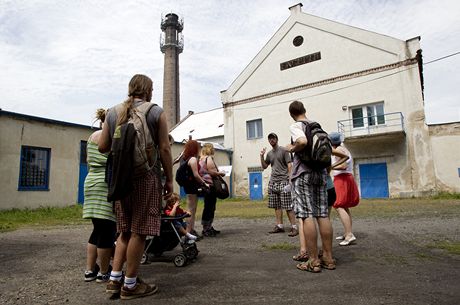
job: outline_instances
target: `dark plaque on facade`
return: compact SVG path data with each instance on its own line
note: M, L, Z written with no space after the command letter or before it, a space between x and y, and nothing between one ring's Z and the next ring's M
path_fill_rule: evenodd
M319 60L321 59L321 55L320 51L315 53L309 54L301 57L284 62L280 64L280 71L284 70L308 63Z

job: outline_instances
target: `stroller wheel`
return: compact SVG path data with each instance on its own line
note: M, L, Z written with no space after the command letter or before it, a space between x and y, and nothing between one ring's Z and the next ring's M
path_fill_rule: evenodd
M148 257L146 253L143 253L140 263L142 264L146 264L148 260Z
M185 248L184 254L186 255L187 259L191 259L189 260L196 258L198 254L198 251L196 245L192 245L194 246L191 246L186 249Z
M185 255L181 253L179 254L177 254L174 258L174 264L178 267L182 267L186 265L187 259Z

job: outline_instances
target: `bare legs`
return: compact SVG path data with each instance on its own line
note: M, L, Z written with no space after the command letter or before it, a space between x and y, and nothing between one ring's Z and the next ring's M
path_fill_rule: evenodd
M187 194L187 209L190 211L191 215L188 221L187 230L188 233L192 232L194 229L195 220L197 207L198 198L196 194Z
M87 245L87 255L86 270L95 270L95 265L98 257L99 259L100 267L100 271L103 275L107 273L109 269L110 259L112 252L112 248L98 248L94 245L89 243Z
M283 213L282 209L275 209L276 224L278 225L282 225L283 223L283 217L282 213Z
M95 266L97 258L97 250L96 245L95 245L88 243L87 246L87 253L86 270L91 271L95 270Z
M305 237L305 241L308 248L309 257L315 261L319 260L318 259L317 235L316 224L313 218L309 217L311 218L306 218L302 220L303 224L303 232Z
M326 261L332 261L332 238L333 232L332 225L329 218L323 217L317 217L316 221L312 218L299 219L300 252L303 253L308 252L309 256L312 260L317 261L318 259L317 233L316 222L318 223L319 231L321 238L322 242L323 256Z
M308 250L306 238L305 239L304 227L303 223L304 223L302 219L299 219L299 231L300 249L300 254L306 254Z
M338 213L340 219L344 227L344 236L346 240L351 238L353 236L352 229L352 219L350 210L347 208L336 208L336 210Z
M113 271L122 271L123 265L126 260L126 252L129 240L130 233L121 233L118 238L117 240L113 262Z
M139 265L141 260L144 249L145 243L145 235L141 235L134 233L127 233L125 232L120 234L117 242L113 264L113 271L121 271L124 263L126 260L126 277L131 278L136 277L138 272Z
M110 260L112 254L113 248L97 248L97 255L100 261L100 272L103 274L107 274L109 270Z
M323 258L327 261L332 261L332 240L333 232L332 223L331 223L329 218L316 218L317 220L321 238L323 253Z
M286 213L290 222L291 226L297 225L296 224L296 220L294 212L291 210L286 210Z
M275 209L276 224L278 225L282 225L283 223L283 210L281 209ZM291 210L286 210L286 214L290 222L291 226L295 225L296 223L295 215L293 211Z

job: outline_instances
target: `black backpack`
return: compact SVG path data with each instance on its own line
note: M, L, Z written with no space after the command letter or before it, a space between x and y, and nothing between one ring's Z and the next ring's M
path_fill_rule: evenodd
M133 183L134 163L132 157L125 157L128 156L132 156L134 152L136 132L132 124L122 124L116 131L116 133L120 133L119 137L113 137L111 151L108 157L106 171L106 178L108 186L108 190L107 201L112 202L124 198L132 192L133 188Z
M175 179L178 184L183 187L187 185L187 186L192 184L193 183L195 178L194 179L193 173L189 165L188 164L188 160L181 159L180 164L180 165L177 170L176 173Z
M321 127L319 123L315 122L308 122L302 121L305 127L305 134L308 142L306 147L301 151L296 153L300 160L304 163L310 168L315 171L320 171L330 166L331 165L332 147L331 141L328 135Z

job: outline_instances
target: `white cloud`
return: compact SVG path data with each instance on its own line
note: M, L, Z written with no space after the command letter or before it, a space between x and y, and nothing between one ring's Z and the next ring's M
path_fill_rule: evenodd
M152 77L155 86L154 101L162 105L163 56L159 48L161 14L173 11L184 17L185 49L180 56L181 108L183 115L189 110L202 111L220 106L220 91L226 89L289 16L288 7L298 2L269 0L245 1L140 1L70 1L13 1L1 0L0 5L0 79L1 98L0 107L6 110L91 125L93 113L97 107L108 107L124 99L130 77L136 73L144 73ZM352 1L304 1L304 12L405 40L420 35L425 62L460 50L460 5L456 0ZM460 80L459 71L460 56L425 66L425 95L428 122L459 121L459 93L454 89Z

